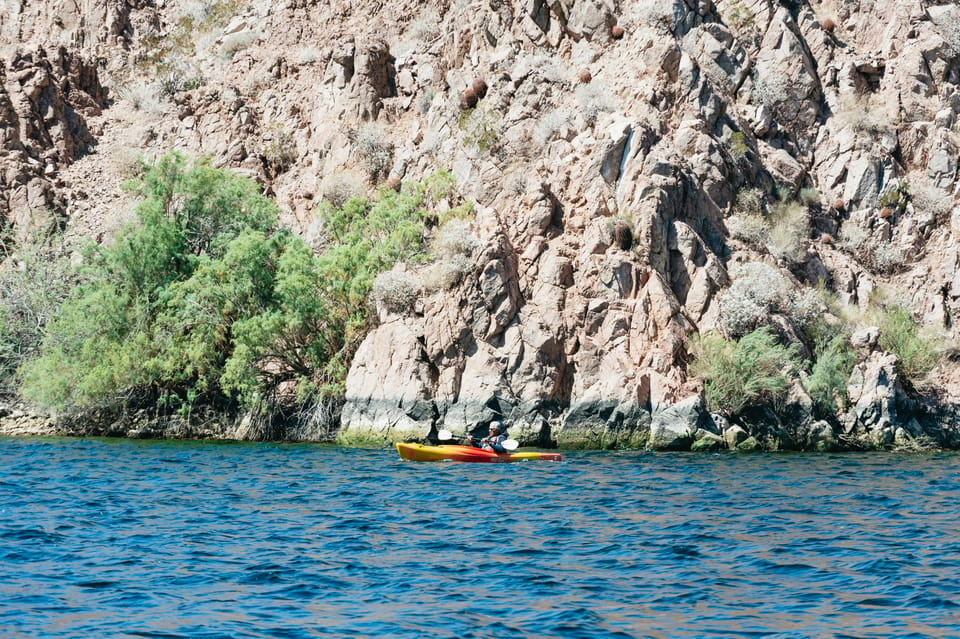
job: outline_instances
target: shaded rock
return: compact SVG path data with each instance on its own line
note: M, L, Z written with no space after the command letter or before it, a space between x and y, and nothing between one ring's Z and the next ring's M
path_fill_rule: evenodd
M832 425L825 421L821 420L810 425L807 441L807 448L819 452L826 452L836 450L840 448L840 442Z

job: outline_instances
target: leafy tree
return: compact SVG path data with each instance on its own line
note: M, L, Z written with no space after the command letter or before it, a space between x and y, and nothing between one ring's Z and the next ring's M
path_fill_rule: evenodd
M85 283L74 290L45 334L40 357L22 366L23 394L38 402L59 408L113 406L133 400L187 408L197 401L272 405L282 391L295 390L299 398L340 395L352 356L369 323L368 296L375 276L401 260L423 261L426 229L438 220L425 204L448 185L431 183L406 185L402 191L383 190L375 201L352 199L339 208L326 203L320 211L327 237L326 250L318 257L301 239L276 228L276 205L259 194L254 183L200 161L191 165L174 153L146 170L132 188L145 198L138 208L138 223L122 230L111 245L87 250Z
M130 188L145 198L137 208L138 222L121 230L110 245L89 247L84 258L84 284L75 288L47 329L41 346L42 356L22 366L23 394L34 401L57 408L105 406L122 403L135 396L160 397L172 393L184 396L196 384L204 390L207 380L197 373L210 363L206 360L193 361L196 351L173 354L171 349L185 347L172 339L167 324L158 321L179 298L177 286L190 280L199 266L224 255L228 246L242 232L274 233L277 217L276 204L259 194L255 183L199 160L190 167L183 155L169 154L152 167L142 167L143 175ZM193 333L204 334L208 328L201 318L194 325Z

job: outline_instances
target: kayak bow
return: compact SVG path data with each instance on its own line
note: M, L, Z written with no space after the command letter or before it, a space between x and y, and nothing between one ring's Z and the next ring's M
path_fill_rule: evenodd
M533 452L498 453L468 446L454 445L441 445L435 446L413 443L396 442L396 448L401 458L408 461L448 461L494 463L505 463L530 460L561 461L561 455L557 453Z

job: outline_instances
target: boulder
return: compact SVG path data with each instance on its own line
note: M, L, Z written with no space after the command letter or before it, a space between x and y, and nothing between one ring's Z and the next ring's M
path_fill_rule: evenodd
M690 450L694 452L704 452L724 450L727 446L725 441L722 437L706 431L698 430L695 436L695 441L691 446Z
M651 425L649 448L653 450L689 450L695 439L694 435L700 429L711 431L716 427L708 424L711 420L709 412L705 408L702 397L698 395L689 397L653 415Z
M726 444L729 449L737 449L739 445L748 439L749 435L742 427L736 424L728 424L728 427L723 430L723 438Z
M850 377L847 390L851 407L844 417L845 434L869 447L887 447L893 444L896 430L900 417L900 408L905 404L906 396L900 383L896 367L898 358L891 353L880 351L874 351L863 361L856 365Z

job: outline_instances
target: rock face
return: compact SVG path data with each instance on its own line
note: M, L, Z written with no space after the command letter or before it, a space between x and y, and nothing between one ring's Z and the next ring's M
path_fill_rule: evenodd
M99 80L96 63L60 47L53 51L42 49L29 53L20 52L7 62L0 60L0 139L3 143L0 152L0 214L13 227L40 231L63 222L66 206L57 177L59 168L76 160L89 151L95 140L88 126L88 119L99 115L108 97Z
M381 182L420 179L439 166L453 171L463 195L477 202L473 231L481 243L458 285L425 296L409 314L385 317L360 346L347 379L341 440L382 442L430 437L438 428L477 433L493 418L508 420L511 435L526 444L575 447L650 446L654 448L773 447L831 449L846 438L894 446L899 428L903 437L931 436L933 413L903 399L890 355L876 351L876 334L858 336L861 359L850 385L850 413L841 428L816 419L811 399L799 387L779 416L760 411L732 424L710 417L699 396L703 384L687 376L689 335L723 329L719 300L736 265L760 261L775 267L795 286L825 282L846 303L865 307L878 287L898 291L924 323L951 333L960 309L960 46L956 5L927 2L748 2L582 0L445 3L303 0L206 3L206 13L181 0L46 0L12 4L0 13L0 44L7 45L0 71L0 214L17 230L38 210L74 234L105 238L106 221L125 217L119 176L137 154L150 159L172 149L212 155L214 162L254 177L282 204L284 223L318 245L323 239L312 213L336 177ZM733 227L751 189L773 196L775 188L787 199L807 201L807 225L792 233L792 249L770 231L751 238ZM956 405L960 382L942 374L944 407ZM781 320L782 334L799 334L798 323ZM379 141L375 151L358 146L360 138Z

